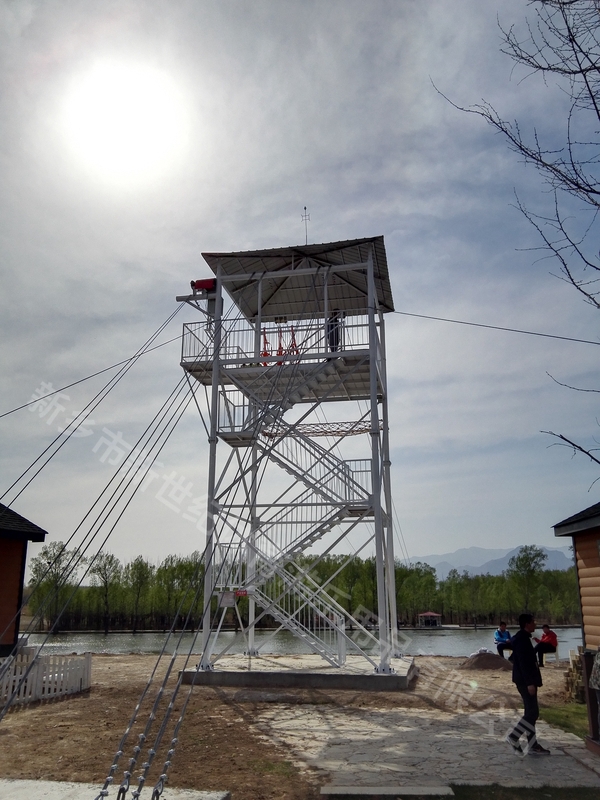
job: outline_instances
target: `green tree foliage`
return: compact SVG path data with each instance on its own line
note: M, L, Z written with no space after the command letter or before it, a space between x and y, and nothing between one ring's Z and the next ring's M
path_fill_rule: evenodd
M149 605L148 601L152 582L154 577L155 567L139 555L134 561L126 565L123 574L123 581L125 585L129 608L132 618L132 629L135 634L140 626L140 617L144 618L149 613Z
M436 576L435 569L427 564L418 562L399 576L396 569L396 578L400 577L400 582L396 585L397 601L397 608L402 610L402 615L406 622L416 626L418 614L427 611L436 611L438 606L438 598L436 594Z
M540 548L534 545L529 545L521 547L518 554L510 558L507 572L507 576L514 584L520 593L525 611L529 612L533 593L539 585L540 577L547 559L547 554Z
M113 554L101 552L95 558L91 564L89 570L92 580L92 584L99 588L102 608L103 623L104 633L107 634L110 626L110 616L111 604L116 601L115 595L120 590L122 567L120 561Z
M541 621L552 623L580 623L575 567L566 571L544 570L545 554L538 548L525 545L511 561L508 570L502 575L472 575L452 569L446 579L438 582L434 568L424 563L408 565L397 562L395 569L398 623L409 626L417 624L419 612L430 611L441 614L444 624L496 624L501 618L512 624L527 607ZM78 588L72 602L61 618L62 629L99 630L167 630L173 624L193 631L201 621L203 570L200 553L195 552L188 556L168 556L156 567L141 556L122 566L114 555L105 554L91 565L92 585ZM325 557L303 556L287 567L292 574L308 573L309 577L301 579L322 586L340 605L364 621L378 616L375 559L329 554ZM44 613L46 622L52 624L57 613L74 589L74 579L65 582L64 571L74 553L62 551L60 542L47 546L31 564L33 579L41 585L31 600L32 610L37 610L46 596L51 602ZM239 598L238 609L243 620L247 620L248 598ZM237 617L230 609L225 619L225 626L237 626ZM259 624L269 628L275 622L265 614Z
M38 556L31 559L30 566L31 577L30 586L32 591L29 602L32 612L37 615L51 628L57 632L60 624L61 612L70 597L73 593L78 573L85 563L85 559L77 559L77 550L69 550L63 542L59 541L49 543L43 546Z
M164 629L170 627L175 617L179 617L174 622L183 625L184 620L189 617L188 627L194 627L201 612L202 596L200 589L203 572L201 564L201 555L195 551L191 556L187 557L168 556L157 568L154 578L154 612L160 619L160 627Z

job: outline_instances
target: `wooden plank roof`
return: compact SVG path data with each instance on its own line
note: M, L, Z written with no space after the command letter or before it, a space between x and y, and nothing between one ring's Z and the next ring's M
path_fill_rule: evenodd
M384 313L391 312L394 308L383 236L319 244L226 253L202 253L204 259L215 274L220 263L224 281L224 287L247 319L254 319L258 311L258 280L262 277L262 318L266 320L275 318L306 319L323 315L323 283L326 275L329 310L338 310L348 315L365 313L367 305L367 275L366 264L371 248L373 253L376 292L380 308ZM335 266L347 268L336 272ZM285 272L285 276L278 277L278 273Z

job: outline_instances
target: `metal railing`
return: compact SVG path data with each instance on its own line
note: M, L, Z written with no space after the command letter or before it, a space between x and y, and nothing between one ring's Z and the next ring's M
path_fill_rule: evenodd
M367 500L369 492L356 480L350 462L341 460L307 437L297 437L283 436L274 445L269 441L268 448L269 458L327 500L335 502L354 502ZM259 439L259 446L264 448L264 443Z
M277 509L267 517L261 519L255 542L257 552L262 556L278 560L298 551L298 547L304 550L338 523L344 514L344 508L336 504L326 503L310 489L306 489L289 506Z
M333 321L322 318L282 324L266 323L261 327L259 352L256 352L256 328L244 319L223 320L221 330L221 343L219 355L222 360L257 365L279 363L293 363L300 357L341 351L366 350L369 346L369 329L367 315L361 315ZM187 362L212 357L212 346L215 324L211 321L184 323L182 343L182 361Z

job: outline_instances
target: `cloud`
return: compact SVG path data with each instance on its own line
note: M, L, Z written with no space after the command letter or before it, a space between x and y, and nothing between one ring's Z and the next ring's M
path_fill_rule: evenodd
M479 118L456 111L431 85L465 106L488 98L506 118L518 118L528 131L541 119L550 141L557 141L564 124L564 98L558 90L511 74L512 62L500 53L496 18L521 25L526 10L519 1L481 4L478 0L411 2L332 0L327 3L260 0L249 4L144 2L0 3L0 182L1 318L4 410L26 402L43 380L61 386L131 355L175 308L174 296L185 291L190 279L208 274L199 253L303 242L302 208L308 206L310 241L327 241L384 233L397 309L594 339L596 318L575 294L549 274L552 266L527 249L538 244L533 231L513 207L515 187L542 210L547 201L534 170L526 170ZM595 432L595 398L556 387L546 372L568 383L594 385L595 347L391 316L388 322L395 498L406 539L420 550L452 549L472 543L543 541L550 523L595 502L587 490L597 473L561 451L549 450L540 429L555 428L588 438ZM191 127L189 152L174 172L148 185L112 188L78 167L60 133L59 111L70 82L100 59L126 58L166 72L182 88ZM83 438L34 482L15 507L62 539L110 475ZM94 415L97 430L111 427L133 442L181 376L176 343L145 357ZM198 532L162 508L140 501L110 546L121 556L198 548ZM7 484L36 457L55 431L38 416L26 411L1 419L3 472ZM170 442L164 461L201 487L206 472L206 435L191 411ZM103 378L68 392L72 408L83 407ZM193 314L186 308L163 334L169 339Z

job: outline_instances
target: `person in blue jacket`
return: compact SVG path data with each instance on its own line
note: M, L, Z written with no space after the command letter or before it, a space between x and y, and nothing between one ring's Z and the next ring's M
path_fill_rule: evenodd
M507 649L512 650L511 641L511 635L507 628L506 622L501 621L498 628L494 634L494 639L497 649L498 654L504 658L504 650Z
M533 755L550 755L550 751L543 747L537 742L535 725L539 715L539 708L537 694L538 688L542 686L541 674L531 639L536 626L533 616L529 614L521 614L519 618L520 630L512 637L513 663L512 680L523 700L524 712L522 717L514 728L508 733L506 740L511 746L515 752L522 755L526 753ZM522 735L526 735L526 747L522 748L519 741Z

